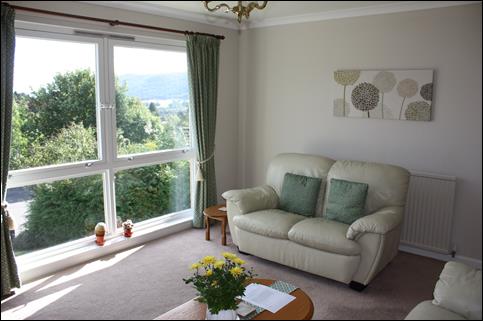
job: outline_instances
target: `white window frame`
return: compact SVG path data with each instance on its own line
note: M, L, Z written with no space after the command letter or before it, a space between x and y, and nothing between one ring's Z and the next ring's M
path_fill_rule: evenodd
M72 178L76 178L102 174L103 178L104 209L108 238L116 237L123 233L116 226L115 185L115 173L120 170L150 166L182 160L190 161L190 188L191 208L186 210L161 216L137 223L135 228L138 232L144 229L151 230L157 226L161 227L168 222L186 218L192 216L194 204L195 177L194 172L195 151L193 135L190 133L191 143L189 148L159 151L133 155L117 156L117 141L116 114L114 108L101 108L101 106L115 106L115 100L113 47L116 45L174 51L186 51L185 41L155 37L149 32L134 31L129 28L117 28L118 32L114 33L107 28L89 24L74 22L68 22L36 16L28 16L18 15L16 22L16 32L17 36L91 43L97 45L96 70L96 102L98 153L98 159L62 164L10 171L7 183L7 189L52 182ZM66 252L79 247L91 245L93 236L57 245L20 256L23 261L34 262L38 258ZM112 36L132 36L133 40L126 41L112 38ZM81 36L75 31L83 31Z

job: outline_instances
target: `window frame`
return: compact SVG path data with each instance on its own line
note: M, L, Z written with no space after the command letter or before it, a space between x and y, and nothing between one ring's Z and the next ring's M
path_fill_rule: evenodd
M176 51L186 51L186 46L184 41L166 38L154 37L149 33L135 32L130 28L117 28L118 32L105 31L109 28L103 28L94 25L74 22L63 22L58 20L41 17L34 17L19 15L16 21L16 35L22 37L33 37L39 39L56 40L96 44L96 107L98 155L98 160L90 160L9 171L7 183L7 189L53 182L65 179L84 177L99 174L103 175L104 214L108 238L119 236L122 232L116 226L115 172L122 170L136 168L184 160L190 162L190 189L191 209L168 214L136 223L136 230L151 229L177 219L186 219L186 215L193 212L194 204L195 179L194 164L196 155L194 145L194 135L190 134L191 145L187 148L158 151L132 155L124 155L120 157L117 153L117 140L116 115L115 108L101 108L105 106L114 106L115 102L114 70L113 49L115 44L132 47ZM28 253L20 256L29 262L41 255L65 252L91 243L93 237L90 236ZM130 40L113 39L113 36L127 37L132 36ZM193 126L190 118L190 132L193 133Z

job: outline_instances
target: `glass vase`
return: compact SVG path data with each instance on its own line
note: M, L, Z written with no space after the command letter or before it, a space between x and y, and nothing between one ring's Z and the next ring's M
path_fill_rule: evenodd
M209 309L210 308L207 308L206 315L206 320L239 320L239 319L235 310L222 310L217 314L212 314Z

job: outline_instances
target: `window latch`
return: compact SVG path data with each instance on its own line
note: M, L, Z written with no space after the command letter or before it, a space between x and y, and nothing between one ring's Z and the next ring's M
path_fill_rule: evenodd
M106 104L101 104L100 107L102 109L114 109L114 105Z

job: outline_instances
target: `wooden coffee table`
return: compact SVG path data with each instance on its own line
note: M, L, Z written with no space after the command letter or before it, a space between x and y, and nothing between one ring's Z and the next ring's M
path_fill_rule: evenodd
M226 245L227 244L226 239L226 226L228 222L227 216L227 212L225 211L221 211L220 209L221 207L225 207L227 205L215 205L204 210L204 217L206 229L205 235L205 239L209 241L210 239L210 219L216 220L221 222L222 224L222 232L221 230L222 236L222 245Z
M253 320L309 320L313 317L314 309L313 303L309 296L305 292L299 289L289 293L297 298L291 302L286 306L274 314L266 310L256 316ZM154 320L204 320L206 317L206 305L193 299L159 316ZM254 279L251 283L257 283L269 286L275 281L267 279Z

